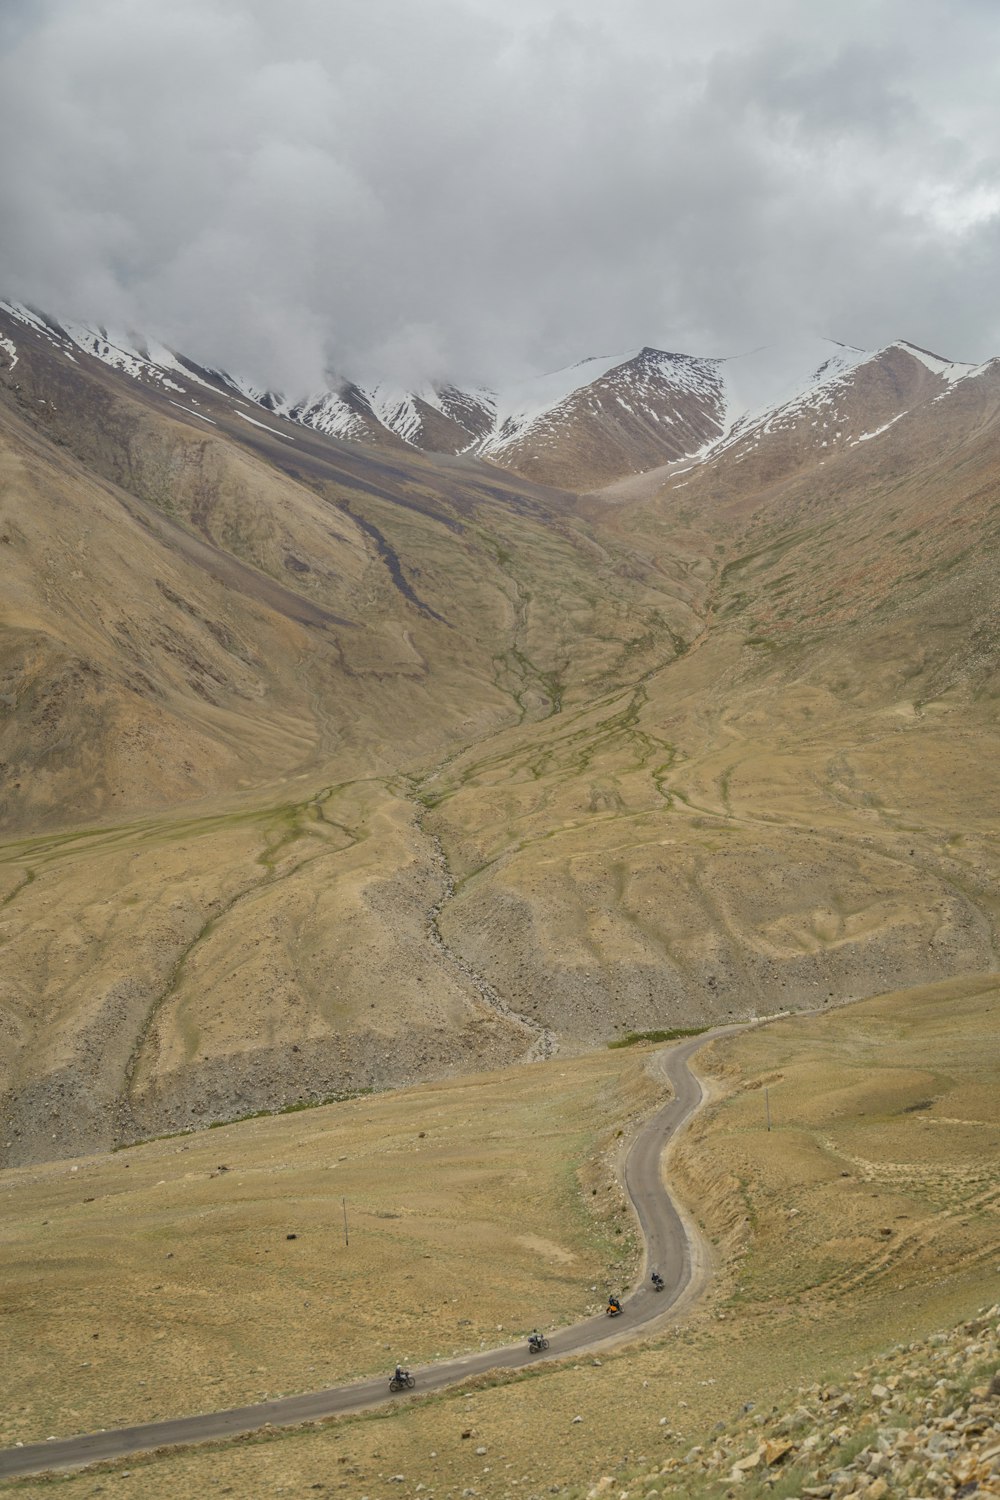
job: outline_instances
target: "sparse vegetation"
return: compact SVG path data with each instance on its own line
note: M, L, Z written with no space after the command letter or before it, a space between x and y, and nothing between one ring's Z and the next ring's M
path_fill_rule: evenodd
M225 1128L248 1120L284 1116L369 1096L375 1091L371 1089L357 1089L333 1093L322 1097L302 1098L272 1109L265 1109L254 1111L224 1119L210 1121L208 1127L212 1129Z
M332 1485L376 1499L392 1474L440 1458L424 1485L498 1495L541 1488L539 1452L564 1484L591 1485L605 1457L609 1400L621 1414L616 1474L651 1447L672 1454L751 1400L769 1404L800 1381L841 1379L869 1351L969 1312L995 1265L995 1079L984 1074L995 1032L999 669L995 369L907 418L907 437L823 454L791 430L684 474L683 491L638 476L610 495L559 493L468 461L271 438L222 409L199 434L160 394L63 358L43 341L21 352L2 436L5 615L0 647L0 1032L6 1417L12 1438L231 1401L377 1369L394 1351L420 1358L580 1315L635 1268L637 1247L614 1187L614 1157L653 1090L642 1045L698 1034L711 1020L809 1010L712 1050L717 1109L679 1141L672 1167L707 1230L718 1275L709 1300L647 1346L579 1369L556 1368L324 1432L274 1436L237 1452L172 1456L155 1473L165 1496ZM473 1474L450 1428L465 1395L489 1453ZM364 1216L365 1256L338 1256L343 1196ZM552 456L585 481L584 450Z
M703 1027L679 1028L657 1029L639 1032L630 1032L619 1038L611 1040L607 1045L612 1049L626 1048L642 1043L661 1043L701 1034L709 1028Z
M296 1431L269 1431L239 1443L132 1458L110 1469L165 1500L193 1500L215 1485L254 1495L282 1486L305 1493L336 1474L358 1495L476 1489L484 1500L548 1491L583 1500L606 1473L635 1500L654 1490L706 1496L765 1440L792 1443L779 1462L752 1464L740 1489L752 1495L764 1468L790 1496L859 1460L881 1429L910 1431L911 1395L921 1422L972 1400L992 1366L974 1347L984 1331L960 1330L955 1341L935 1331L974 1317L995 1292L996 1188L990 1169L999 1114L989 1050L999 993L993 976L778 1022L711 1045L711 1074L722 1097L677 1146L670 1168L714 1245L716 1276L704 1301L643 1345L484 1379L404 1406ZM634 1053L602 1054L346 1104L329 1113L248 1122L225 1132L130 1151L128 1172L99 1160L23 1178L4 1215L36 1278L58 1277L61 1322L48 1329L43 1301L14 1307L14 1325L66 1340L42 1384L24 1380L16 1363L5 1371L19 1394L5 1405L10 1425L28 1437L60 1429L57 1376L81 1426L103 1424L79 1403L97 1393L102 1416L156 1415L173 1389L179 1406L197 1379L215 1404L337 1379L361 1324L375 1314L374 1363L437 1348L502 1339L549 1317L539 1310L560 1283L591 1301L626 1277L616 1214L594 1219L586 1206L606 1200L610 1150L578 1145L581 1124L613 1145L622 1098L645 1073ZM114 1288L95 1307L61 1248L71 1241L75 1255L97 1254ZM102 1218L119 1230L127 1201L136 1257L110 1265ZM343 1251L337 1214L342 1194L364 1237L364 1254ZM147 1386L149 1286L157 1281L158 1378ZM597 1279L555 1256L589 1242L604 1260ZM105 1311L134 1306L122 1340L103 1348ZM61 1476L67 1500L91 1494L103 1475ZM500 1302L511 1279L510 1235L524 1235L510 1307ZM225 1274L225 1320L215 1327L210 1289ZM905 1111L930 1097L923 1080L930 1066L940 1079L931 1111ZM524 1226L527 1161L540 1208ZM81 1389L74 1350L103 1374ZM899 1376L886 1412L872 1386ZM813 1424L777 1430L804 1403ZM766 1082L774 1111L769 1134L761 1103ZM47 1495L51 1484L23 1482L18 1493ZM799 1460L801 1441L815 1431L821 1440Z

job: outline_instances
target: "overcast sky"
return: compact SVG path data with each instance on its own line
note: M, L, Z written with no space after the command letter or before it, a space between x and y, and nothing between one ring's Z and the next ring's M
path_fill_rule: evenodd
M819 333L871 349L902 336L953 358L977 361L1000 353L1000 5L994 0L430 0L0 0L0 293L79 320L151 332L183 351L297 393L321 384L327 371L411 382L424 376L495 381L645 344L700 354L736 354L789 331Z

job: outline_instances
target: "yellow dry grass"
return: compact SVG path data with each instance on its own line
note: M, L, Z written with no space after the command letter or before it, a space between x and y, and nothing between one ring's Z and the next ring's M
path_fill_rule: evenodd
M609 1172L598 1166L603 1141L630 1111L649 1108L663 1093L633 1053L609 1052L460 1079L153 1142L115 1154L0 1174L0 1322L5 1350L0 1381L3 1443L152 1419L338 1383L360 1374L506 1342L531 1326L570 1323L626 1278L634 1247L631 1223Z
M522 1056L542 1025L581 1050L624 1030L690 1024L873 993L995 967L997 947L997 539L994 379L972 382L866 445L808 460L807 433L774 434L774 446L624 489L615 500L549 495L473 465L342 448L299 430L289 472L289 445L227 415L206 435L150 394L39 352L19 357L19 401L0 408L5 594L0 643L0 696L6 701L0 822L17 839L0 850L0 1161L23 1164L302 1097L496 1067ZM450 953L428 940L432 912ZM489 1010L483 980L503 1002Z
M810 1379L836 1379L879 1350L967 1315L995 1295L1000 1249L997 1221L997 1023L1000 989L993 977L895 994L816 1016L788 1019L713 1045L707 1061L719 1099L685 1137L672 1166L714 1247L717 1275L705 1301L670 1333L641 1346L434 1397L361 1418L209 1448L127 1461L114 1469L137 1494L185 1500L207 1494L393 1496L443 1497L472 1489L485 1500L571 1491L644 1456L684 1450L752 1400L760 1411ZM479 1235L474 1212L462 1251L456 1225L447 1282L466 1286L476 1312L515 1268L508 1235ZM605 1057L499 1075L484 1085L506 1099L511 1080L556 1077L561 1066L588 1097L612 1087ZM550 1225L532 1220L530 1233L580 1255L580 1209L566 1197ZM117 1477L93 1473L58 1480L57 1491L72 1500L118 1486ZM424 1088L396 1100L364 1101L351 1109L396 1109L439 1096ZM312 1127L315 1116L234 1128L267 1132ZM384 1163L410 1172L419 1156L393 1152ZM46 1481L26 1481L17 1493L50 1494ZM572 1270L553 1256L545 1272L555 1280ZM763 1088L769 1089L773 1129L767 1132ZM528 1249L515 1274L533 1264ZM151 1367L148 1390L160 1384Z

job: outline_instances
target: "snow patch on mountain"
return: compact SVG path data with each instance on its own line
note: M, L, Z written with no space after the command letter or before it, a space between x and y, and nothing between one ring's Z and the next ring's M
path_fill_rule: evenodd
M725 394L725 426L727 433L753 425L769 413L784 409L790 402L808 400L822 387L844 376L872 357L870 352L822 338L805 337L783 341L737 356L718 361Z
M48 342L61 349L69 358L73 358L65 348L66 342L65 337L60 337L58 329L52 325L41 315L21 304L0 300L0 309L13 319L30 329Z
M437 409L441 409L436 392L430 387L414 392L395 386L388 382L381 382L362 391L377 422L406 442L416 446L423 429L423 421L417 406L418 399Z
M898 414L877 428L861 434L856 438L852 440L850 446L855 446L860 443L869 441L885 432L908 413L904 412Z
M641 463L662 450L663 460L699 464L742 444L748 453L765 435L811 425L820 446L869 441L906 413L871 431L858 432L859 422L842 422L846 398L861 366L900 352L919 362L943 383L940 398L986 367L951 362L904 340L875 353L812 335L778 342L738 356L703 358L646 347L617 355L596 356L500 390L427 383L411 390L387 380L361 386L342 378L309 395L289 397L236 374L194 365L157 341L119 331L52 319L20 304L0 301L0 310L75 360L74 350L97 359L125 375L191 401L182 408L206 420L192 386L230 399L234 409L247 404L342 441L377 441L381 432L416 448L478 454L502 463L560 454L576 425L610 435L610 442L638 442ZM13 339L2 338L0 345L15 362L18 354Z
M489 453L515 440L539 418L552 412L577 392L593 384L610 370L634 357L627 355L588 358L566 369L552 371L519 383L505 392L492 392L493 400L494 430L481 447L480 452Z
M272 427L241 411L237 411L236 415L243 420L252 425L280 438L284 441L289 442L294 442L295 440L292 435Z
M183 394L187 390L157 365L150 356L135 344L122 332L102 329L92 330L83 325L65 320L58 326L79 349L94 356L109 366L138 379L150 379L166 388ZM171 354L171 361L176 364Z
M175 400L168 398L173 406L190 414L209 424L214 426L218 425L215 420L200 412L195 409Z
M51 337L51 332L45 320L24 305L0 299L0 308L15 320L33 328L38 332Z
M838 398L846 395L858 371L899 349L917 360L947 383L946 390L982 368L948 361L901 340L873 353L825 339L805 339L778 344L725 361L724 379L727 393L726 432L719 440L707 446L699 457L707 459L744 442L757 444L767 434L789 430L809 416L812 425L828 434L819 440L822 447L844 440L851 446L879 435L907 413L903 410L877 429L856 435L837 425Z
M519 385L495 396L492 428L475 447L480 454L502 460L504 455L529 443L537 450L554 447L559 441L559 433L580 417L581 405L593 415L603 414L603 421L614 415L608 408L617 407L627 418L658 426L672 440L688 450L701 446L701 434L697 443L681 411L690 407L688 397L695 397L703 418L715 426L711 441L719 432L723 400L717 361L644 347L624 354L592 358Z
M983 366L950 361L906 341L901 340L891 347L900 348L923 363L933 373L938 374L950 384L956 383L981 370Z
M222 384L254 404L263 406L270 410L277 409L276 403L282 400L268 389L239 375L219 369L215 369L210 372L217 377Z
M179 375L185 381L214 391L218 388L158 341L104 328L94 328L66 319L57 322L21 304L0 301L0 308L12 318L28 327L61 350L67 358L75 361L70 348L75 348L135 379L151 382L179 394L187 394L187 385L179 383L174 377Z
M328 436L347 441L364 439L368 432L368 427L363 419L342 394L336 391L321 391L299 401L277 400L272 409L290 420L314 429Z

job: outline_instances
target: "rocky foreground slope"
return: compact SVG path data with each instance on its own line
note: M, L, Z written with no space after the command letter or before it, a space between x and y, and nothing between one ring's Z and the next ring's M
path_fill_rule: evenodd
M998 1303L956 1328L893 1349L841 1385L813 1385L798 1390L786 1406L766 1413L747 1410L732 1422L720 1422L713 1433L679 1457L622 1475L605 1475L588 1488L555 1491L582 1500L657 1500L661 1497L744 1496L748 1500L774 1493L788 1500L840 1500L853 1495L869 1500L908 1500L1000 1495L1000 1307Z

